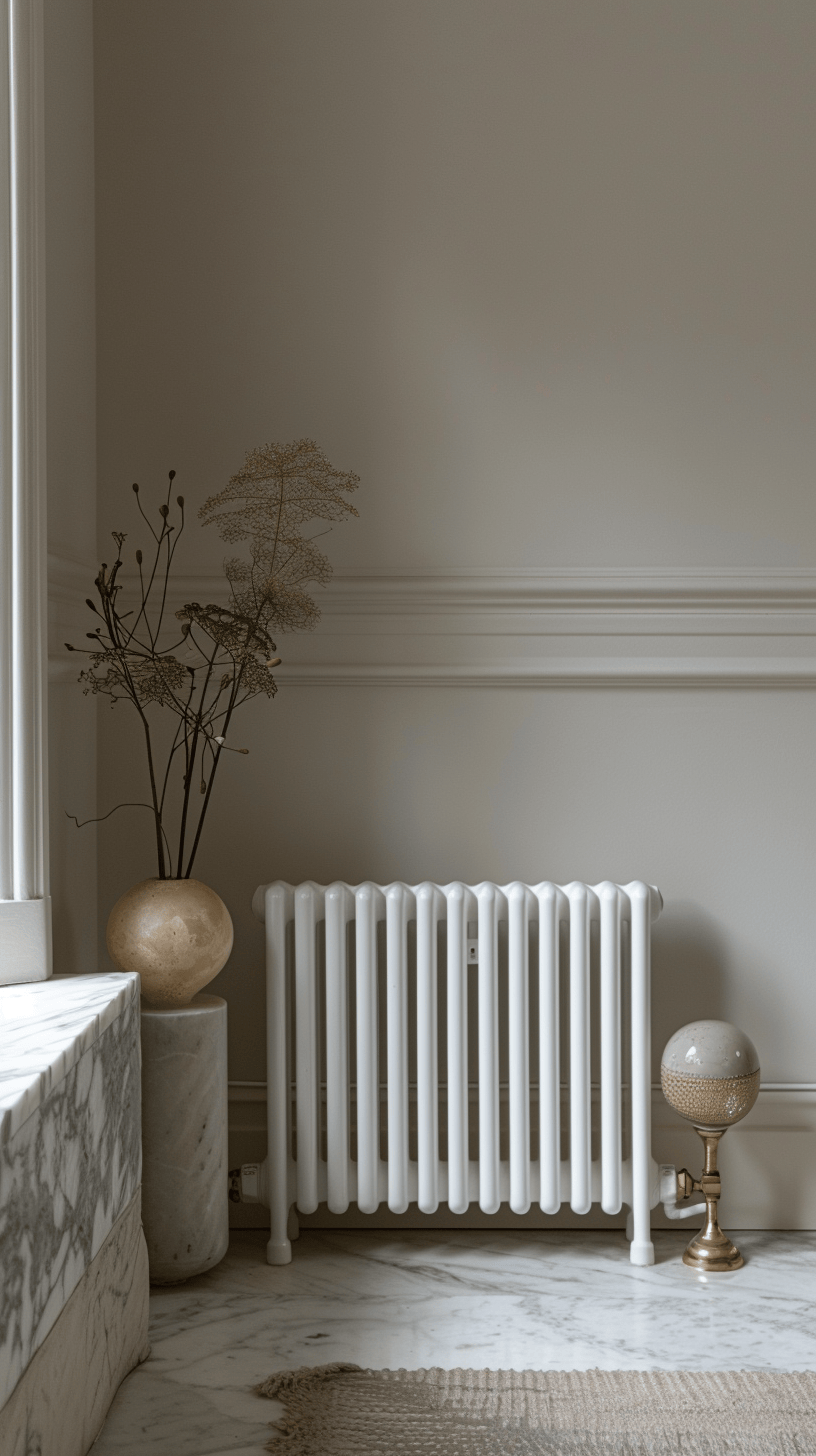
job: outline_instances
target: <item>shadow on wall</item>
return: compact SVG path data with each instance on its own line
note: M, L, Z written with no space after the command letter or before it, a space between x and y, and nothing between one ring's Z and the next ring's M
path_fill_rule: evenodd
M727 1007L728 955L725 933L716 920L697 903L689 901L671 901L653 928L652 960L653 1056L653 1080L659 1081L662 1050L671 1035L685 1024L698 1019L729 1020Z

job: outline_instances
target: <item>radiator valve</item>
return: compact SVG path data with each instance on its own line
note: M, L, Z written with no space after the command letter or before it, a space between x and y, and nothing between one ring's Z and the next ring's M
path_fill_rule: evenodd
M701 1202L690 1203L686 1202L694 1190L691 1178L684 1168L678 1173L673 1165L660 1165L659 1197L667 1217L673 1220L683 1219L705 1211L705 1204Z
M678 1200L688 1199L695 1190L695 1186L694 1181L690 1173L684 1168L677 1173L676 1181L677 1183L676 1196Z
M264 1203L268 1205L266 1193L266 1162L262 1163L249 1163L229 1171L229 1197L231 1201L251 1204Z

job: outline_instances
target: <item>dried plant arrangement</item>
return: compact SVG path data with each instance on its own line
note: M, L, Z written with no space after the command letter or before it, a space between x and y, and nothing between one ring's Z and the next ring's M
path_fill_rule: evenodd
M95 581L98 603L88 598L87 605L101 620L87 636L95 645L82 650L91 661L78 678L86 693L129 702L139 715L144 735L150 790L150 802L118 804L95 823L124 807L145 807L153 813L159 879L190 879L222 752L247 753L227 741L235 711L258 694L271 698L278 690L271 670L279 664L272 633L313 629L321 614L306 585L326 583L332 574L328 558L302 530L311 520L341 521L358 513L345 496L357 488L359 476L335 469L314 441L302 439L289 444L269 444L248 452L244 465L223 490L205 500L198 513L203 526L213 525L228 544L247 543L247 554L231 556L223 562L229 598L225 605L188 602L172 616L167 605L171 570L185 522L185 502L180 494L171 502L175 472L170 471L166 498L159 508L160 523L154 525L143 508L138 484L133 485L137 506L153 539L148 551L135 550L139 586L134 607L123 612L128 596L124 557L125 533L111 532L117 555L111 566L103 562ZM166 709L179 720L169 748L158 745L153 709ZM181 774L181 804L167 790Z

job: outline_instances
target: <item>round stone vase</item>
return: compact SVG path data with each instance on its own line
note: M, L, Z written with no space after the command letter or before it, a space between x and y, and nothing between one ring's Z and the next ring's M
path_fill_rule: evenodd
M134 886L114 906L107 925L107 947L118 968L139 973L141 984L143 1219L152 1283L177 1283L208 1270L224 1256L228 1241L227 1070L227 1007L222 998L198 994L224 967L233 946L233 927L227 907L214 891L196 879L151 879Z
M213 979L225 965L233 946L233 926L228 910L216 892L196 879L167 879L151 878L138 884L124 894L110 912L106 937L109 954L119 969L139 972L143 997L153 1006L178 1008L190 1004L191 998Z

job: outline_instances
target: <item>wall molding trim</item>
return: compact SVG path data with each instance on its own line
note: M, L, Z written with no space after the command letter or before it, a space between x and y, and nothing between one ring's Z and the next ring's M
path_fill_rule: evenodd
M454 568L428 573L376 575L335 575L325 588L317 588L317 598L325 612L368 613L374 608L381 613L438 610L523 612L567 608L574 610L627 610L638 614L646 608L704 612L721 609L737 613L794 611L816 614L816 568L616 568L556 567L539 569L486 567L476 569ZM224 593L223 575L177 576L176 594L187 599Z
M783 689L816 687L816 661L803 662L795 658L739 658L717 659L608 658L574 657L551 662L493 662L474 667L454 663L440 664L335 663L285 664L276 674L279 686L321 687L330 685L350 687L545 688L760 688Z
M99 569L98 565L87 565L49 551L47 559L48 605L48 675L50 681L69 681L77 679L80 668L65 647L66 640L85 646L84 635L88 627L89 610L85 602L92 592L94 579Z
M487 568L408 575L335 577L327 587L314 592L323 615L316 632L282 636L277 645L283 662L276 675L280 687L394 687L543 688L547 687L797 689L816 687L816 569L616 569L555 568L538 571ZM62 631L85 634L86 599L97 568L49 556L49 598L51 610L51 676L70 677L73 672ZM226 583L221 575L178 576L172 584L171 611L190 601L224 601Z

